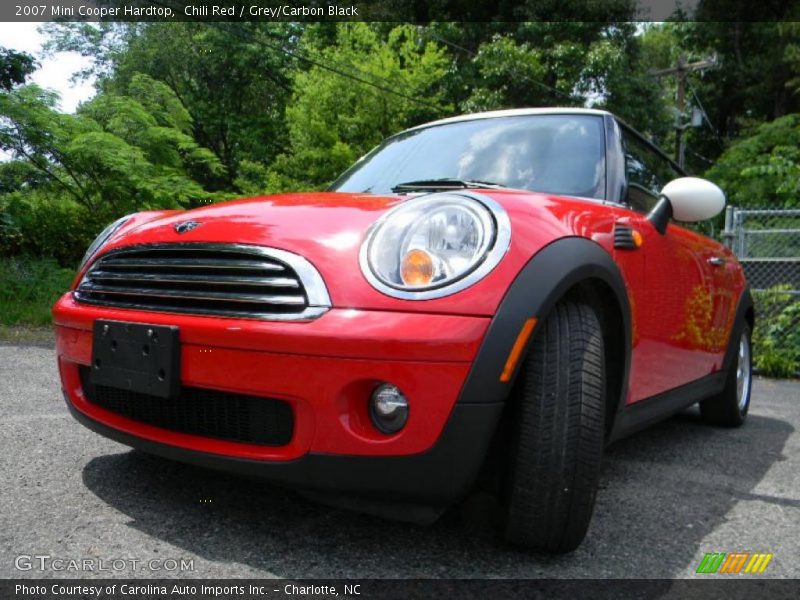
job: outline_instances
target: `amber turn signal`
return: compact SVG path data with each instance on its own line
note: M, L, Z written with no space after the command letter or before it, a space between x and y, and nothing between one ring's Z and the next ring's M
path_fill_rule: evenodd
M504 383L509 382L513 374L517 364L533 331L537 321L536 317L530 317L524 324L520 331L510 352L499 380Z
M642 247L643 242L643 237L641 233L637 230L633 229L631 232L631 236L634 244L636 248Z
M406 253L402 260L400 270L401 278L406 285L417 286L429 285L432 282L434 274L434 268L433 259L429 253L420 249L413 249Z

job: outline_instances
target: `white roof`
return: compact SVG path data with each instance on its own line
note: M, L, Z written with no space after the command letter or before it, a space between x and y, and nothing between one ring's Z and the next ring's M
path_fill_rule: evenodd
M482 119L535 115L573 114L580 115L593 115L597 116L612 115L608 111L586 108L564 107L547 107L543 108L524 108L500 110L468 114L450 117L419 125L408 129L401 133L434 126L466 121Z

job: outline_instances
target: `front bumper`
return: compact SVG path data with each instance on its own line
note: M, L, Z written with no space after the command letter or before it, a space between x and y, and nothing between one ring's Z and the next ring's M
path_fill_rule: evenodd
M68 408L76 419L90 429L111 439L146 452L187 463L253 478L262 479L310 492L321 492L344 498L355 497L380 501L390 501L396 505L415 504L446 506L466 494L477 475L502 409L502 403L456 405L441 437L429 452L404 456L352 456L310 453L291 461L268 461L248 459L196 451L131 435L92 419L76 407L64 393ZM416 520L413 516L404 514L408 507L401 507L395 512L383 512L369 505L354 505L366 511L407 520ZM354 506L353 502L344 501L347 506Z
M315 321L284 323L123 310L77 304L68 293L54 307L58 359L65 399L73 415L86 426L106 436L142 450L191 463L267 479L306 489L444 504L464 492L476 475L502 408L502 403L457 403L490 320L476 317L333 309ZM180 326L182 385L280 399L292 406L295 427L289 444L275 447L227 441L169 431L126 418L90 402L81 385L79 367L91 363L92 325L97 318ZM376 385L385 381L399 386L410 400L410 416L405 429L389 437L372 427L368 414L368 397Z

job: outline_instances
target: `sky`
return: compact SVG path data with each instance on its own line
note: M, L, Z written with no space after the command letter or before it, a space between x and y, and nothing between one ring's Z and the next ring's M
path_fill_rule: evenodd
M37 31L41 23L12 23L0 22L0 46L30 53L39 61L40 67L34 72L29 81L58 92L61 96L60 109L65 112L73 113L80 102L87 100L95 93L92 82L81 81L74 83L69 80L75 72L89 65L91 60L73 52L62 52L44 60L41 55L41 46L46 37Z

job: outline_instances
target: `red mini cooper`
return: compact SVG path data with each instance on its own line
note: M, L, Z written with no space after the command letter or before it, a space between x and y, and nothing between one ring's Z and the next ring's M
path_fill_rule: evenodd
M728 248L676 223L712 219L724 208L724 193L710 182L688 177L655 146L607 112L583 109L524 109L460 116L409 129L390 138L351 167L326 192L277 195L222 203L189 211L149 211L127 216L110 225L89 248L73 287L54 307L59 367L66 403L77 420L96 432L138 449L182 461L266 479L363 511L420 522L431 521L480 481L494 490L505 510L504 536L513 543L554 553L574 549L585 535L591 517L604 445L698 402L706 422L737 427L747 416L751 387L752 302L741 267Z

